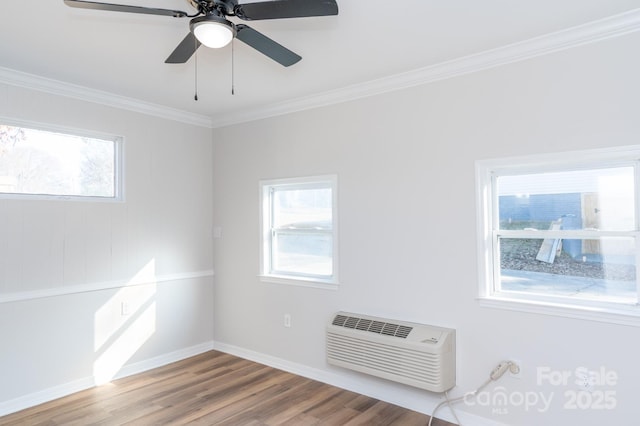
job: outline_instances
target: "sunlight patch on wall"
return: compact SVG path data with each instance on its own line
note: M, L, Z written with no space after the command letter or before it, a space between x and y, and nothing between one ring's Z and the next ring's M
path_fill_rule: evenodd
M133 278L101 307L97 310L94 316L94 349L96 356L93 369L94 379L97 385L107 383L113 379L127 362L156 331L156 304L155 300L156 290L155 260L150 260Z

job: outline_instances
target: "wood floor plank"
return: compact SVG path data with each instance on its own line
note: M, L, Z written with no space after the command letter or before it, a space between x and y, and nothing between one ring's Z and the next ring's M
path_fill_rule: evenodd
M122 425L141 426L154 425L235 426L388 426L425 426L428 422L428 416L371 398L217 351L210 351L188 359L78 393L0 418L0 426L118 426ZM439 420L433 422L439 426L454 426L450 423Z
M329 417L336 412L336 407L347 410L350 412L361 413L347 406L360 395L353 392L340 389L340 392L332 396L321 401L317 404L306 411L307 414L319 419L324 419Z
M343 426L354 418L361 414L361 412L351 408L345 407L336 407L332 413L328 413L324 416L320 417L319 426Z
M355 426L376 424L379 425L389 425L394 424L395 420L403 414L404 414L406 410L397 406L379 401L371 407L358 416L348 422L343 426ZM425 420L428 417L424 416Z

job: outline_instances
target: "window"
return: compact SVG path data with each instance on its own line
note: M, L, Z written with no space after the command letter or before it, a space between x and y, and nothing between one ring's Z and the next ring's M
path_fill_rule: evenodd
M308 178L261 181L262 217L262 237L261 270L262 278L268 281L314 284L318 283L324 287L337 284L337 232L336 213L337 209L336 184L337 180L335 176L322 176Z
M566 153L551 155L479 161L476 166L479 230L480 299L488 305L563 314L609 321L616 315L640 317L638 275L638 190L640 147Z
M0 124L0 197L117 200L122 199L121 182L121 150L122 138L110 136L85 134L40 126L36 128L10 124Z

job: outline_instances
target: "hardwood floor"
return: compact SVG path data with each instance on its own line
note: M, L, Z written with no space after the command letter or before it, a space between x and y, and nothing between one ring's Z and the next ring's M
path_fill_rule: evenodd
M0 418L0 425L27 425L32 426L79 425L228 425L267 426L286 425L299 426L316 425L397 425L401 426L424 425L428 424L428 416L409 410L217 351L211 351L188 359L78 393ZM433 424L439 426L454 426L447 422L434 420Z

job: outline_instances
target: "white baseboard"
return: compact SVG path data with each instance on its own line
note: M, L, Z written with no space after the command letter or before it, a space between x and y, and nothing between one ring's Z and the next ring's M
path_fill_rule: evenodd
M430 416L434 407L443 400L431 393L411 390L403 391L394 386L385 386L384 381L359 374L352 374L345 369L345 374L337 373L308 366L221 342L214 340L214 349L311 379L354 392L425 414ZM456 413L461 422L466 426L508 426L493 420L456 409ZM455 419L447 408L437 412L436 417L455 423Z
M31 407L47 402L90 388L94 386L94 381L92 377L88 377L33 393L10 400L0 402L0 416L4 416Z
M214 349L214 343L210 341L201 344L182 349L141 361L129 365L125 365L116 375L113 379L114 380L140 373L156 368L200 354Z
M96 383L94 377L87 377L26 395L7 401L0 401L0 416L4 416L12 413L66 396L84 390L94 387ZM114 380L143 372L194 356L213 349L214 343L209 341L148 359L124 366L117 374Z

